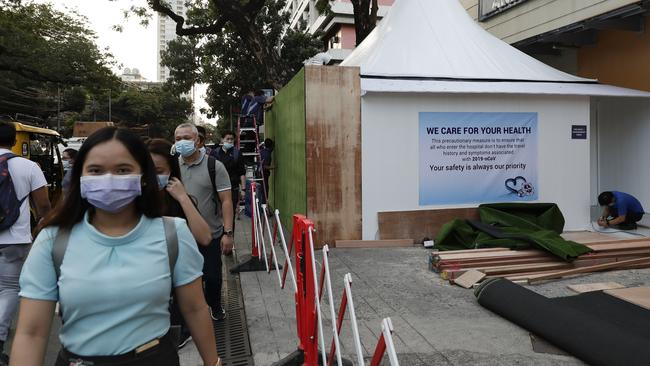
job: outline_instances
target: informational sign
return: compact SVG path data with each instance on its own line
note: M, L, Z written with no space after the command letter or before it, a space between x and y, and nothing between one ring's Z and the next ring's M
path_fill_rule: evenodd
M587 126L585 125L572 125L571 130L571 138L574 139L587 139Z
M528 0L479 0L479 21L483 21L488 19L507 10L524 2Z
M529 201L538 199L537 153L538 149L537 113L449 112L420 112L419 117L419 205L426 205L499 202L510 201Z

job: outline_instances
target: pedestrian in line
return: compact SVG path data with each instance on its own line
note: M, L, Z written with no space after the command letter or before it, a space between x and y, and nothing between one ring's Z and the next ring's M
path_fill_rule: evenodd
M221 254L231 255L233 246L233 207L230 182L229 176L223 164L212 157L202 152L197 148L198 138L198 132L194 124L186 123L178 126L175 131L175 151L180 154L179 160L182 180L189 194L197 199L197 207L202 216L208 223L212 232L212 241L209 246L199 248L204 257L204 263L203 272L205 285L204 290L205 297L213 320L224 320L226 314L221 304L222 272L222 261Z
M202 217L191 198L187 193L180 179L180 169L178 163L178 158L170 153L173 145L164 139L152 139L146 144L155 166L158 179L159 189L164 193L163 206L163 215L173 217L178 217L186 220L192 234L199 245L208 246L212 239L212 234L207 223ZM180 325L181 331L177 346L180 350L192 339L178 307L178 302L173 298L171 309L171 325Z
M30 201L35 208L39 217L45 216L50 210L47 182L43 173L36 163L15 155L10 151L16 142L16 133L15 124L8 122L0 122L0 211L4 216L0 226L0 365L5 365L9 363L8 357L4 352L4 345L18 305L19 297L19 275L32 241L30 222Z
M202 259L194 239L184 220L161 217L162 194L159 189L154 164L143 142L135 134L112 127L106 127L93 133L82 146L73 169L70 190L65 200L44 220L21 274L21 300L18 324L12 349L11 366L42 366L56 301L60 303L63 324L59 336L62 345L55 366L82 365L107 366L179 366L179 360L175 344L171 341L168 305L172 287L205 365L220 365L207 307L201 295L201 275Z
M240 150L235 147L235 136L234 132L227 130L222 135L222 143L221 147L212 150L212 156L223 163L228 173L230 179L232 196L232 200L234 207L234 212L238 215L239 202L244 199L246 187L246 168ZM235 226L235 221L233 221L233 231Z
M262 197L264 198L264 203L266 203L266 199L268 199L269 185L269 179L271 174L272 166L272 153L274 149L274 141L269 138L266 138L263 143L260 150L261 163L260 163L263 176L264 187L264 193Z
M77 150L72 148L68 148L63 151L61 160L64 172L64 176L62 182L62 189L64 193L68 190L70 183L72 167L76 158L77 154Z
M198 137L197 149L199 149L201 153L211 155L211 153L212 149L206 146L205 145L206 140L207 136L207 131L205 127L201 126L196 126L198 133L199 139Z

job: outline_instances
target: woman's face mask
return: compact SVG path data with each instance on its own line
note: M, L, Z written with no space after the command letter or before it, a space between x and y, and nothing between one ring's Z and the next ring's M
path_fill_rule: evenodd
M105 175L91 175L81 176L80 181L81 197L86 199L90 204L99 209L112 213L117 213L134 201L137 197L141 195L141 174L121 175L103 174Z
M168 184L170 176L171 175L157 175L158 178L159 190L163 190Z

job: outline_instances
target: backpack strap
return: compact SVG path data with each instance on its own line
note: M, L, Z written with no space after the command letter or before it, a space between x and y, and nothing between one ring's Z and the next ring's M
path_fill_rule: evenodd
M163 222L168 254L170 273L173 279L174 268L178 257L178 253L179 249L177 232L175 223L174 218L166 216L162 217Z
M65 228L59 228L54 241L52 249L52 258L57 280L59 279L61 270L61 265L68 245L70 234L70 230Z
M213 156L208 156L208 171L213 191L216 195L216 184L215 180L216 172L216 160Z
M0 155L0 162L7 161L13 158L18 157L18 156L11 152L10 152L8 153L7 153Z

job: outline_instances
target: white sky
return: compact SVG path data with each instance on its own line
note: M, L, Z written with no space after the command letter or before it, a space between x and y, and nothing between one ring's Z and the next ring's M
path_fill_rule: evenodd
M146 5L145 0L118 0L114 1L104 0L38 0L38 2L51 2L59 10L65 12L69 9L75 9L81 14L88 18L88 26L96 32L98 45L101 50L107 47L121 66L115 67L113 71L119 75L125 67L132 68L138 68L144 77L152 81L157 81L156 15L150 22L148 27L141 26L137 18L132 16L126 21L123 16L123 10L128 8L132 5ZM121 25L125 28L121 33L112 29L113 25Z
M132 16L127 20L124 19L123 10L129 9L132 5L141 6L146 6L146 0L117 0L113 1L105 0L35 0L40 3L51 3L59 10L67 13L69 9L75 9L88 20L88 27L95 31L97 38L96 42L100 50L108 47L118 64L112 69L117 75L121 75L124 68L138 68L143 77L151 81L157 81L157 37L156 33L157 23L157 14L152 17L148 26L146 27L139 24L139 18ZM198 85L195 90L196 96L195 111L203 107L207 108L204 98L206 86ZM118 32L113 30L114 24L123 26L123 32ZM206 116L201 117L207 121Z

